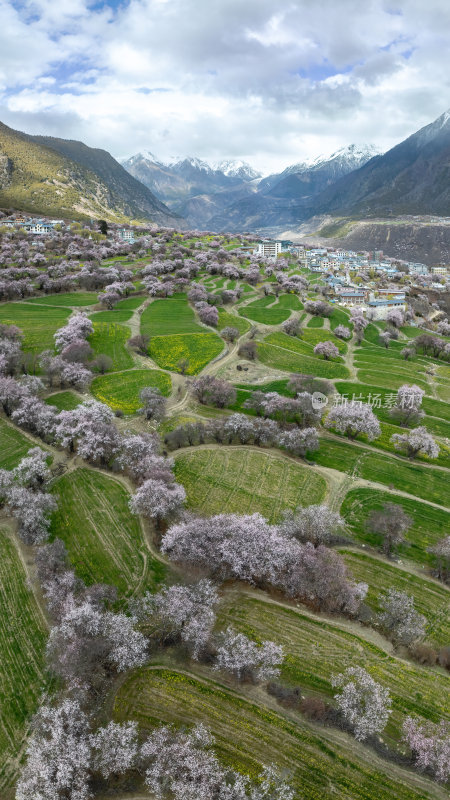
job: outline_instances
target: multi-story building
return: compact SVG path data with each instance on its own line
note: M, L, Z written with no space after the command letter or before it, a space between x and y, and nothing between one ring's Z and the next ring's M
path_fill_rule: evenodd
M129 242L127 243L132 243L135 241L134 232L133 230L129 229L120 229L118 232L118 237L124 241Z
M281 241L265 241L258 244L257 254L269 258L276 259L281 252L282 246Z
M428 274L429 271L427 266L421 263L414 263L408 262L407 267L408 265L409 273L412 274Z
M446 276L448 271L448 270L447 266L443 265L438 265L440 266L435 266L431 267L431 273L434 275Z

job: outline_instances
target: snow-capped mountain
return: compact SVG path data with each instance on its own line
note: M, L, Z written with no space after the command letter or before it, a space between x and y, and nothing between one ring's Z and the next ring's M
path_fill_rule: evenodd
M233 160L222 160L214 164L214 169L229 177L236 177L241 179L244 181L251 181L260 178L261 174L245 161L238 159Z
M193 156L181 157L174 157L167 161L161 160L150 151L144 150L123 161L122 164L126 170L139 180L171 207L184 202L189 199L201 195L212 195L250 183L261 176L250 165L241 160L226 160L212 165L201 159Z

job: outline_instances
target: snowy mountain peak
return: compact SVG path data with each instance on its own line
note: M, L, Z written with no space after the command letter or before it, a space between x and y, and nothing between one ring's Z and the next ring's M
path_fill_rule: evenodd
M320 155L308 164L309 167L316 167L331 161L337 160L361 166L375 156L382 152L372 144L358 145L352 144L341 148L330 155Z
M185 167L190 167L194 169L201 170L209 173L213 171L211 167L207 162L200 159L196 157L188 156L183 157L179 157L169 161L168 164L171 168L176 169L180 167L187 168Z
M246 181L250 181L255 179L261 177L261 173L257 171L246 162L240 159L236 159L234 160L222 160L214 164L214 169L221 172L228 177L236 177Z

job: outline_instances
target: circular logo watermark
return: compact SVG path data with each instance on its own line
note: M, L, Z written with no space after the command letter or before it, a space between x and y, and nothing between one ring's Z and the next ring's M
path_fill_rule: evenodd
M315 391L312 395L312 405L313 409L319 411L323 409L328 403L328 399L326 395L320 392Z

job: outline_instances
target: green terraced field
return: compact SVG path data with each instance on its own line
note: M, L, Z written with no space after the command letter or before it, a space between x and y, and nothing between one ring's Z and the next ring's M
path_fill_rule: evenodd
M145 299L143 296L132 296L119 301L113 309L109 310L96 312L92 317L92 322L113 323L125 323L130 319L135 309L142 305Z
M98 293L94 292L71 292L69 293L54 294L44 295L39 297L27 299L27 303L48 305L55 306L64 306L76 308L89 306L97 304L98 300Z
M383 386L367 385L357 382L338 381L335 386L338 393L347 396L348 401L353 399L371 403L374 412L380 420L387 422L393 422L389 412L396 399L396 392L389 388ZM450 408L447 404L430 397L424 397L421 406L426 416L420 424L424 424L430 432L450 438Z
M36 446L34 442L26 437L21 431L12 424L8 424L5 420L0 419L0 469L12 469L16 467L21 459L25 456L32 447Z
M378 601L379 595L391 588L405 592L409 595L413 596L416 609L427 617L428 622L426 630L427 639L437 646L447 645L450 640L450 589L441 583L422 576L418 576L386 561L367 554L340 548L340 552L344 557L347 565L355 579L367 583L369 587L366 601L375 612L379 612L381 608Z
M293 310L295 311L302 310L304 307L302 303L298 297L294 294L280 294L278 298L278 305L282 308Z
M21 329L24 335L23 340L23 350L37 354L46 349L54 350L54 341L53 336L57 329L64 326L71 313L71 309L46 306L34 306L27 303L8 303L0 305L0 324L15 325Z
M0 655L0 796L5 800L15 797L14 786L20 766L18 757L23 751L31 717L37 709L43 689L49 688L44 676L44 653L48 633L46 625L33 593L27 583L27 575L15 544L6 528L0 528Z
M134 364L133 357L126 347L126 343L130 337L130 329L126 326L115 323L103 323L94 321L94 333L89 336L88 340L94 352L94 355L104 354L108 356L112 359L113 364L112 368L116 371L130 369Z
M313 354L313 346L302 340L279 333L268 335L263 342L258 343L258 357L264 364L280 370L310 374L320 377L331 378L348 378L350 373L341 360L336 359L327 361L317 358ZM334 338L329 334L328 338L334 342Z
M219 612L220 626L232 625L257 641L268 639L283 645L285 649L285 661L282 668L282 681L292 685L298 685L308 691L331 697L334 693L330 680L332 675L343 671L350 666L362 666L384 686L389 687L393 700L393 711L383 737L393 745L401 739L401 726L405 717L410 714L434 721L442 717L450 718L450 709L446 701L447 676L437 669L425 668L389 655L379 647L364 638L364 629L358 634L304 613L298 610L240 594L227 608Z
M187 503L190 508L209 514L232 512L247 514L259 512L271 521L277 520L285 508L318 503L324 498L327 488L325 480L315 471L270 452L259 452L250 448L221 446L202 449L174 457L176 479L184 485L187 495Z
M53 491L59 507L53 515L51 525L51 535L62 539L67 547L69 558L78 576L89 585L99 582L111 584L117 587L120 595L127 596L153 589L164 577L165 567L152 557L145 540L138 518L131 513L128 506L129 494L118 481L99 472L85 468L80 468L66 474L55 483Z
M358 448L345 441L321 439L319 449L311 457L317 464L333 468L364 479L381 483L397 491L402 491L417 497L445 506L448 502L447 473L437 468L425 466L419 463L412 463L406 460L392 458L362 447Z
M123 372L115 372L96 377L91 385L91 392L97 400L106 404L115 411L120 410L126 414L134 414L142 405L138 395L142 389L150 386L158 388L164 396L169 396L172 386L170 376L158 370L144 369L134 369Z
M206 328L205 332L201 333L166 336L154 336L150 341L149 353L152 359L162 368L175 372L180 372L179 364L180 360L187 360L189 365L186 371L187 376L196 374L214 358L222 353L224 349L224 342L217 334L208 333Z
M46 399L46 403L53 406L59 410L73 410L82 402L82 398L70 390L55 393Z
M208 328L203 327L196 322L194 312L188 302L185 294L177 294L172 297L162 299L158 299L151 302L141 315L141 333L150 335L151 337L164 335L194 333L208 333Z
M312 316L308 321L306 325L307 328L312 329L318 329L323 328L324 322L324 318L319 316Z
M226 327L233 327L238 329L241 336L249 330L251 326L249 322L241 317L230 313L219 308L218 330L221 331Z
M381 548L381 537L366 530L366 520L372 510L379 509L387 502L392 502L401 506L404 510L413 520L411 528L406 535L406 542L398 546L397 550L398 554L421 564L433 563L434 557L426 551L447 534L450 527L450 513L446 511L425 504L417 500L397 496L380 490L367 488L357 488L348 492L341 506L341 512L356 539L372 546Z
M184 674L178 671L155 666L137 671L126 680L117 693L114 705L114 717L118 722L134 718L145 731L161 724L172 723L178 726L203 722L211 731L216 741L215 749L220 759L252 778L258 774L263 764L272 763L286 773L295 790L295 800L324 800L330 796L339 800L424 800L445 797L437 788L420 777L402 770L398 772L384 764L371 753L346 737L330 736L328 729L305 724L300 718L291 718L280 710L275 711L266 705L261 697L248 699L233 689L225 687L212 680Z
M239 314L255 322L268 325L279 325L290 316L290 308L282 307L273 296L267 296L254 301L244 306L240 307Z

